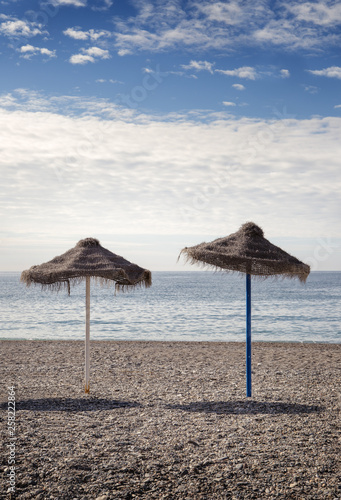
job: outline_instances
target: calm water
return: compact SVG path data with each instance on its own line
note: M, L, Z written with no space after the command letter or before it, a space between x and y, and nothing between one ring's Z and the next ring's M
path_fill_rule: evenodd
M245 341L245 276L210 272L201 272L153 272L153 287L114 295L114 289L91 283L91 338L99 340L146 340ZM256 341L298 341L339 343L341 339L341 272L315 272L310 275L305 286L294 280L252 280L252 339ZM0 273L0 308L1 312L0 329L0 339L84 339L85 323L85 282L71 289L71 297L64 291L58 292L42 291L39 286L27 289L19 280L19 273Z

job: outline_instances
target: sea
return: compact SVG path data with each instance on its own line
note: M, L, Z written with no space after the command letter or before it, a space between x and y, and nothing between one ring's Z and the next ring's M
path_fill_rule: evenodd
M139 288L126 292L115 292L114 286L102 286L91 280L90 337L95 340L203 341L245 341L246 306L245 275L206 271L187 272L153 272L153 284L149 289ZM312 272L304 285L293 279L252 279L252 341L337 343L341 342L341 272ZM59 292L41 289L40 285L27 288L20 280L20 273L4 272L0 274L0 339L61 340L83 340L85 335L85 282L71 287L71 296L64 289Z

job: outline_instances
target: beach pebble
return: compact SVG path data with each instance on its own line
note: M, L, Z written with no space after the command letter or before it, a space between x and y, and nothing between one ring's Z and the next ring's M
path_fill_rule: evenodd
M3 387L15 385L16 408L15 463L16 498L24 499L131 500L278 499L340 500L339 453L340 443L338 433L340 418L338 399L340 384L341 350L338 344L254 343L252 352L254 369L252 398L245 398L245 347L244 343L202 342L141 342L91 341L91 394L85 395L83 385L84 343L76 341L2 341L0 353L1 378ZM2 464L7 469L0 479L0 491L8 491L8 456L4 456ZM0 409L6 422L8 408L7 393L2 390Z

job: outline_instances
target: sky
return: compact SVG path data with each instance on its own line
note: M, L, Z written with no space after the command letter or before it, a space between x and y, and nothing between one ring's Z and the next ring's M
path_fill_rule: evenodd
M314 271L341 270L341 227L340 223L341 159L341 5L339 1L199 0L184 1L114 0L1 0L0 5L0 119L1 219L0 271L18 271L45 262L71 248L83 237L97 237L103 246L152 271L196 269L176 260L182 248L234 233L247 220L262 226L266 238L310 265Z

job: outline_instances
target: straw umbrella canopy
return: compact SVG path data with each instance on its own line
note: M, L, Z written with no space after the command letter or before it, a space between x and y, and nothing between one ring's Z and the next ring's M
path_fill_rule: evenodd
M86 328L85 351L85 392L89 393L89 364L90 316L90 278L94 278L102 284L115 282L115 289L124 290L140 286L151 287L151 272L136 265L102 247L96 238L86 238L78 242L75 247L45 263L34 266L22 272L20 280L28 286L32 284L39 284L44 288L58 291L64 287L70 292L70 285L86 280Z
M246 360L247 368L247 396L251 396L251 275L266 278L271 276L297 278L304 283L310 272L310 267L272 243L265 238L262 229L253 222L247 222L241 226L238 231L226 237L219 238L209 243L202 243L195 246L182 249L179 256L184 255L187 261L193 264L198 263L205 267L234 272L241 272L246 274L247 330L247 340L246 344L247 350Z

